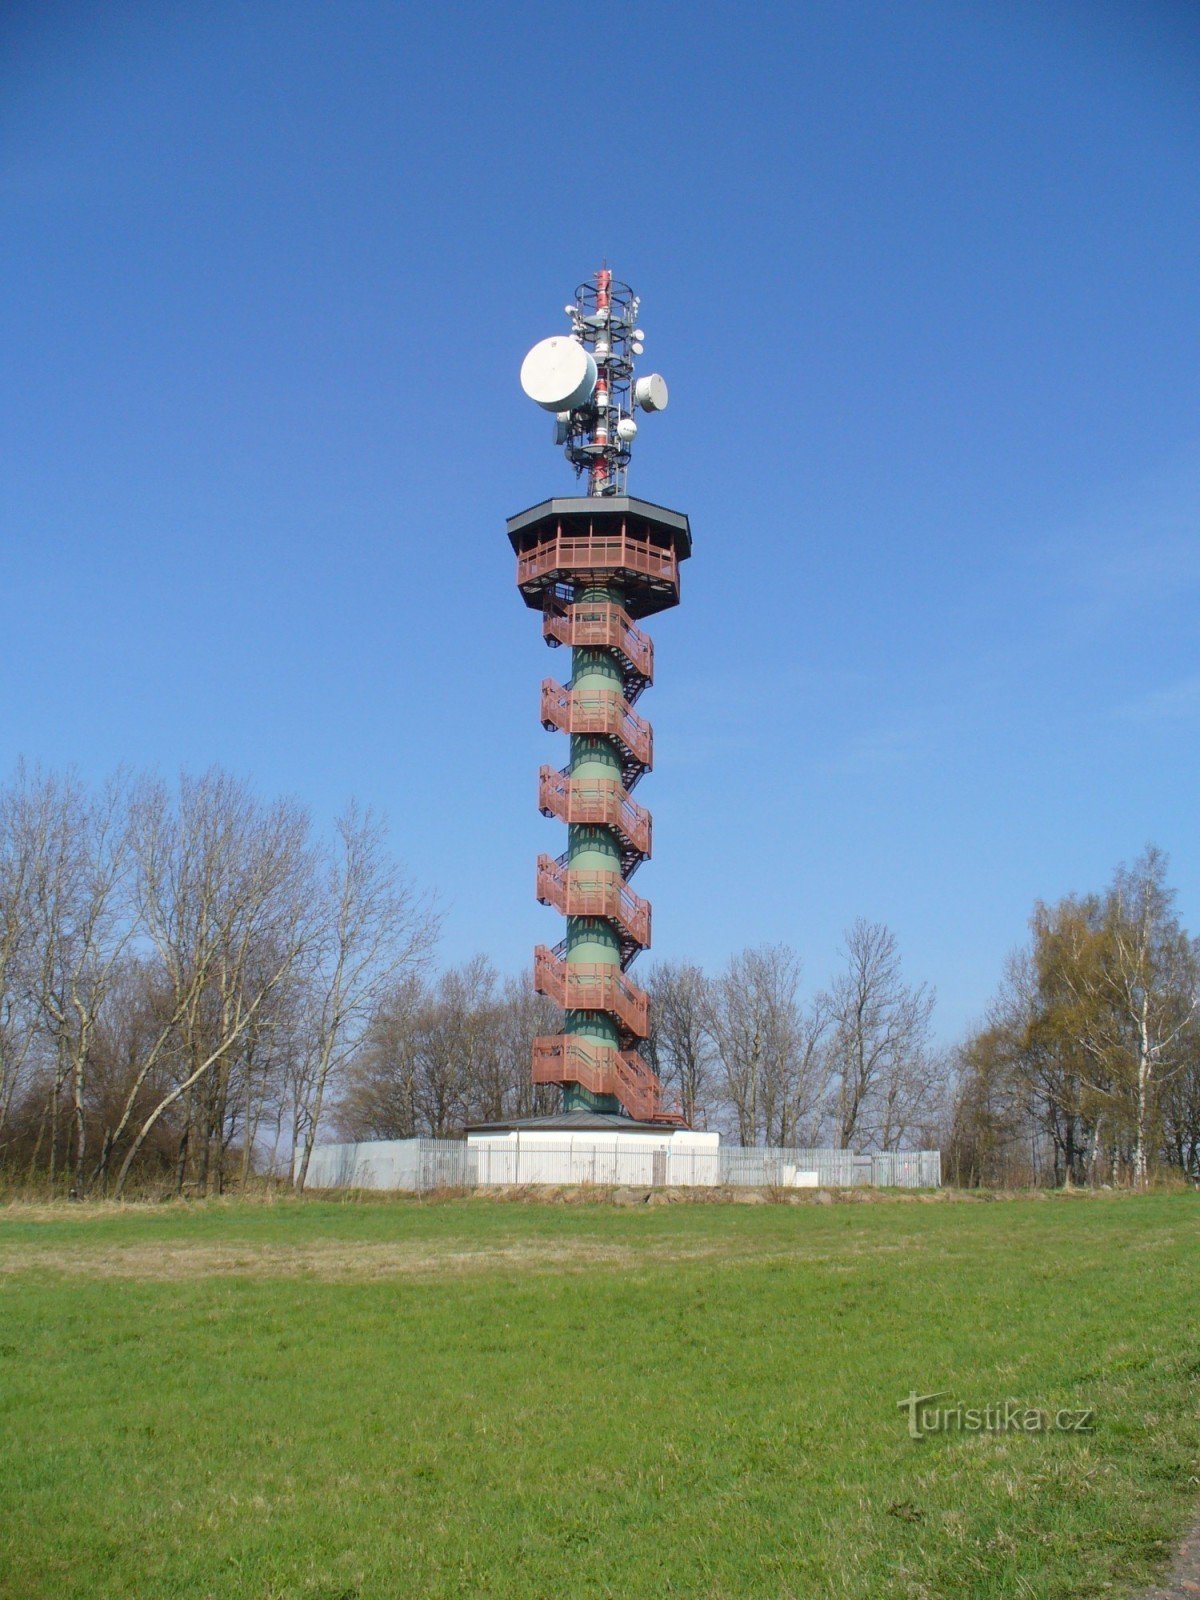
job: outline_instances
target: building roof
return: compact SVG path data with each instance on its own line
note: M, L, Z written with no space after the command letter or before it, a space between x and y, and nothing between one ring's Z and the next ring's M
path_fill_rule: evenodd
M608 1132L626 1134L649 1133L661 1135L675 1131L670 1125L640 1122L623 1115L579 1110L560 1114L510 1119L496 1122L466 1125L467 1135L526 1131L549 1132Z

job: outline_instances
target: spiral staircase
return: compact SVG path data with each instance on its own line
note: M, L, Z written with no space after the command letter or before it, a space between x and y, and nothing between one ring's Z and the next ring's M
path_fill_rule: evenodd
M570 759L564 768L541 767L538 808L568 826L568 850L557 856L538 856L536 898L566 917L567 935L558 945L535 950L534 987L564 1010L563 1033L534 1041L532 1081L562 1086L563 1109L617 1112L644 1123L682 1126L683 1117L664 1103L662 1086L637 1049L650 1033L648 995L629 975L629 968L651 940L651 907L628 882L652 850L652 816L631 795L653 764L653 729L634 707L654 678L654 646L637 621L679 603L679 562L690 554L690 529L683 515L624 496L550 501L509 521L509 536L517 556L517 583L528 605L541 611L546 644L571 650L571 676L565 685L550 677L542 683L540 713L543 726L570 738Z

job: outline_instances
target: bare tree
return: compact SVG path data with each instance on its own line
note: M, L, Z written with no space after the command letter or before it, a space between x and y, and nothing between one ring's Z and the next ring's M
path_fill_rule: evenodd
M426 960L437 934L438 919L384 851L385 827L370 811L361 813L353 803L337 823L338 850L325 869L314 977L311 983L313 1003L305 1068L302 1072L296 1132L300 1154L295 1187L304 1188L331 1074L336 1075L357 1050L387 988L402 971L414 969Z
M361 1048L349 1064L344 1088L336 1107L336 1124L343 1137L353 1140L414 1138L421 1131L417 1095L419 1035L418 1019L428 999L427 985L417 972L402 976L383 998L366 1031Z
M0 1153L4 1148L5 1130L17 1088L36 1041L38 1012L33 999L37 962L33 947L33 887L45 848L45 832L37 806L30 795L31 781L22 766L13 785L0 793Z
M33 878L33 935L38 955L37 996L55 1058L52 1093L56 1102L64 1086L69 1084L73 1137L73 1166L78 1189L86 1187L86 1077L100 1015L135 929L127 896L132 857L130 846L129 785L120 773L91 798L75 778L45 778L26 797L41 845ZM56 1139L51 1132L50 1169L53 1176Z
M711 1006L710 983L695 963L659 962L646 974L646 986L651 998L652 1034L646 1052L651 1065L661 1078L668 1096L676 1095L686 1123L693 1128L707 1124L707 1097L715 1087L713 1076L716 1060L712 1036L707 1025Z
M866 1142L877 1140L883 1130L893 1137L900 1121L908 1122L919 1105L928 1069L929 1030L935 997L926 985L910 986L903 979L897 941L888 927L859 919L845 935L845 970L834 983L828 1002L833 1024L832 1064L836 1078L835 1115L839 1144L849 1149L856 1137Z
M543 997L535 993L527 976L499 983L488 960L479 955L428 983L411 974L394 987L374 1016L359 1053L349 1067L344 1092L337 1107L337 1123L344 1136L353 1139L451 1135L468 1123L543 1113L552 1109L558 1091L530 1083L532 1039L561 1029L561 1014Z
M198 779L181 779L178 804L173 806L161 784L146 785L139 798L132 831L141 922L161 964L166 998L166 1018L133 1078L117 1124L106 1135L97 1175L105 1177L112 1154L130 1124L144 1082L170 1055L178 1064L175 1080L138 1127L117 1175L115 1193L121 1193L133 1162L156 1123L236 1046L272 994L295 967L315 937L311 911L313 867L307 814L289 802L260 806L243 785L215 770Z
M476 956L461 966L447 970L438 978L418 1016L418 1044L416 1052L416 1101L421 1124L434 1138L445 1138L460 1130L468 1119L477 1081L492 1070L489 1058L493 1049L495 971L484 957Z
M707 1026L721 1064L727 1096L733 1111L741 1144L752 1145L761 1137L771 1144L786 1145L811 1132L826 1080L824 1040L827 1024L825 1003L816 1002L806 1010L799 1001L800 961L786 945L751 948L734 957L711 987Z
M472 1105L472 1119L483 1121L548 1114L556 1110L561 1098L561 1091L554 1085L534 1085L531 1076L532 1045L535 1038L562 1032L562 1013L549 998L535 992L529 972L504 980L501 988L497 1032L499 1077L494 1091L486 1100L476 1098Z

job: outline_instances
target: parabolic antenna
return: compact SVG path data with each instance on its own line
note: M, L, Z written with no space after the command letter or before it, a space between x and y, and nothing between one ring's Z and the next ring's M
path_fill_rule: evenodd
M577 339L567 336L554 336L541 341L530 350L522 363L520 381L525 394L545 410L555 413L571 410L586 403L597 385L597 365L592 355Z
M666 409L668 402L668 388L665 380L660 374L652 374L637 379L634 386L634 402L648 412L660 412Z

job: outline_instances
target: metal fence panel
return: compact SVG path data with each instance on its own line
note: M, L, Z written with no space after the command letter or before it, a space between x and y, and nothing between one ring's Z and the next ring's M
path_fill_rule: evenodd
M465 1141L443 1140L422 1138L417 1141L419 1148L419 1192L447 1189L476 1187L475 1152Z
M834 1148L756 1147L721 1146L716 1149L637 1149L613 1140L553 1145L538 1141L494 1141L474 1145L461 1140L417 1139L318 1146L314 1149L307 1182L311 1189L361 1188L425 1193L442 1189L536 1185L554 1186L711 1187L718 1185L749 1188L850 1187L858 1185L931 1189L941 1185L940 1151L884 1152L865 1156Z

